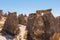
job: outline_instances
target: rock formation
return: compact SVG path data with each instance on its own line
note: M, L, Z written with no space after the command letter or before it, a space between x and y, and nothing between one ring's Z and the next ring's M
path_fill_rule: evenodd
M11 12L7 12L10 14L6 15L6 14L2 16L7 17L3 27L2 32L3 34L7 34L11 36L11 35L14 36L17 38L16 40L21 38L22 40L24 40L22 39L23 37L24 36L23 33L26 32L25 35L24 39L25 38L26 40L60 40L59 37L60 39L60 16L59 16L55 18L52 13L51 14L52 9L48 9L44 10L37 10L36 13L33 13L29 14L28 18L27 16L22 14L18 15L18 16L17 18L16 12L10 13ZM0 19L1 19L3 11L1 9L0 12ZM25 29L26 26L26 30L24 31L22 30ZM22 34L22 38L21 37L20 32ZM25 26L20 26L23 25ZM19 30L19 28L20 28L20 29ZM18 34L19 35L17 35L17 34ZM28 39L26 39L26 38L27 38ZM15 36L15 35L16 35L16 36Z
M3 14L3 10L0 10L0 19L1 19Z
M55 19L51 12L51 9L46 9L48 10L37 10L35 16L34 15L34 14L30 16L29 15L29 20L27 24L28 35L27 40L49 40L52 35L53 35L55 31L54 32L55 23ZM43 16L42 14L43 12Z
M6 32L7 34L14 35L18 34L20 32L19 29L18 25L18 21L17 17L16 12L10 13L10 11L5 22L4 26L2 30L2 32Z
M55 31L54 32L55 26L55 19L51 12L52 9L46 9L48 10L44 10L43 13L44 13L43 18L45 26L45 40L49 40L50 37L53 36L53 35ZM47 35L48 35L48 36L47 37Z
M26 29L28 30L27 39L28 40L32 40L32 38L30 34L32 32L31 29L34 23L34 22L36 15L37 14L29 14L28 19L27 25Z
M56 18L56 30L54 31L59 32L60 32L60 16L59 16L57 17Z
M24 16L25 15L21 14L18 16L18 20L19 24L26 25L26 21Z

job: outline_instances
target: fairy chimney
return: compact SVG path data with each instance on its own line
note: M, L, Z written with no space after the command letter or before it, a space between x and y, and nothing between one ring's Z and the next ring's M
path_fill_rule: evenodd
M8 11L8 15L6 20L4 24L3 30L1 31L8 33L6 34L14 35L18 34L20 29L19 29L18 25L18 21L17 17L16 12L11 13L9 12Z

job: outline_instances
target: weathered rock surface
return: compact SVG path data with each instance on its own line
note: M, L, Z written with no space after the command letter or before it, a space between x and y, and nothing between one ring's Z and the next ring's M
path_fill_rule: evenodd
M20 32L19 29L18 25L18 21L17 17L16 12L10 13L9 11L9 13L6 20L4 24L3 30L2 31L7 33L11 35L15 35L19 33Z
M36 11L36 12L35 16L31 15L27 24L28 35L27 40L49 40L52 35L53 37L53 35L55 31L54 32L55 23L55 19L51 12L51 9L46 9L48 10L40 10ZM42 14L43 12L43 16Z
M43 14L44 24L45 24L45 33L46 33L45 36L47 36L45 37L46 38L45 40L49 40L50 37L53 36L54 32L55 32L55 27L57 27L55 26L55 19L54 16L52 15L52 13L51 13L51 9L45 10L43 11L44 15ZM46 37L47 37L47 38Z
M28 18L28 21L26 29L28 30L27 39L28 40L32 40L32 38L30 34L31 33L32 33L31 29L33 26L36 15L37 14L30 14ZM33 15L34 15L34 16L33 17Z

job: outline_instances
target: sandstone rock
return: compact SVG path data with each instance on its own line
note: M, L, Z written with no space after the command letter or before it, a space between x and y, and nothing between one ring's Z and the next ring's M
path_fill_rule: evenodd
M10 13L9 11L9 13L6 20L2 31L8 33L6 34L14 35L18 34L20 32L19 29L18 25L18 21L17 17L16 12Z

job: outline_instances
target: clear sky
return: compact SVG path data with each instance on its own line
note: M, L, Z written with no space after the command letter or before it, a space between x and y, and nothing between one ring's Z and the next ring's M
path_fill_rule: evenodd
M60 14L60 0L0 0L0 9L4 10L4 12L9 12L7 11L14 12L16 11L18 14L24 13L22 14L27 14L36 12L36 10L43 10L47 9L52 8L52 12L54 15L55 16L59 16Z

